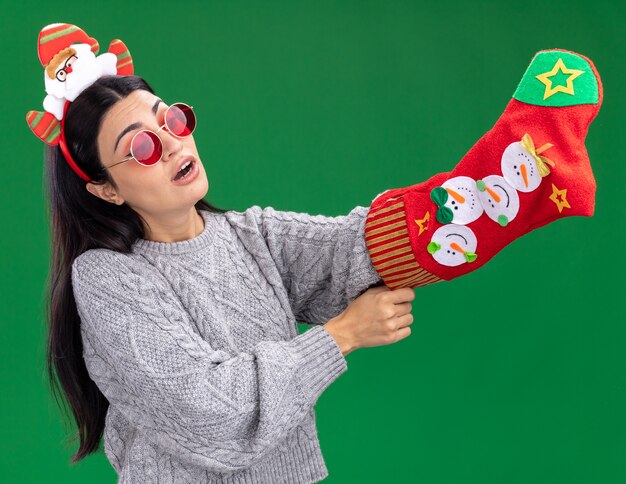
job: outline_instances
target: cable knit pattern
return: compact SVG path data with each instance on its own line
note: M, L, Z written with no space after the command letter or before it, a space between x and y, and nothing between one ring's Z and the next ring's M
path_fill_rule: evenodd
M364 290L382 282L371 262L364 240L364 226L369 207L356 206L348 215L335 217L274 210L254 206L242 212L232 211L221 214L200 210L205 224L202 234L189 240L169 243L138 239L129 254L95 248L80 255L72 265L73 290L80 319L85 362L91 377L110 402L104 433L104 450L121 483L234 483L301 484L318 482L329 475L320 448L315 422L314 406L322 392L347 369L347 362L323 323L339 313ZM299 335L296 321L313 326Z

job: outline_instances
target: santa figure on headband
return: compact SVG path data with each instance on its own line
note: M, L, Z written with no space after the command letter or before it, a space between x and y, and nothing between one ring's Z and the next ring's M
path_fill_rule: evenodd
M80 28L74 25L65 23L56 23L45 26L40 32L38 39L38 51L39 59L44 69L44 82L47 95L42 103L46 112L31 111L27 112L27 121L34 134L47 144L54 145L58 144L59 122L62 120L66 101L74 101L79 94L99 78L106 75L132 75L134 71L131 56L124 43L118 39L112 41L107 52L98 56L99 44L97 40L89 36Z

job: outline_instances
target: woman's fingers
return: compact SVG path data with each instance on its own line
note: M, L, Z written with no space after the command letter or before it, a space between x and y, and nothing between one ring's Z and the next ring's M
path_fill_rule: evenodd
M406 327L412 323L414 319L412 314L408 313L397 318L398 328L402 328Z
M385 295L389 301L395 304L398 304L413 300L415 298L415 294L414 289L406 287L397 289L391 290Z
M402 340L403 339L407 337L411 334L411 329L409 326L405 326L400 329L395 333L396 337L396 341Z
M346 309L339 315L326 323L327 328L339 342L343 337L338 335L346 335L343 339L351 341L351 345L346 345L348 352L359 348L391 344L410 335L409 325L413 323L412 306L411 301L416 297L413 288L406 287L392 290L385 285L372 287L368 289L348 305Z
M411 312L412 308L412 306L410 302L406 302L404 303L396 304L395 306L396 312L396 316L403 316Z

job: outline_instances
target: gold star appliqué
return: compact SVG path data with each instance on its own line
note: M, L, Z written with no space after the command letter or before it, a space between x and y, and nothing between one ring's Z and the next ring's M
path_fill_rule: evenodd
M552 182L552 193L549 198L555 203L560 213L561 213L563 208L571 208L566 198L567 189L559 190Z
M585 72L581 70L571 69L567 68L560 57L555 64L551 71L545 72L536 76L534 76L546 86L543 98L544 100L558 92L562 92L566 94L574 95L573 80ZM559 70L564 74L570 74L566 82L567 86L558 85L553 88L552 86L552 82L549 78L557 74Z
M426 212L423 218L418 220L416 219L414 220L417 225L418 225L419 229L418 236L419 236L425 231L428 229L428 224L430 217L429 212Z

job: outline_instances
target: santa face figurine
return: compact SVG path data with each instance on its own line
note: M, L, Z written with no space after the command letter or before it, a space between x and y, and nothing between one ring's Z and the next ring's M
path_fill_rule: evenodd
M39 33L37 49L40 62L44 70L44 81L46 96L43 102L44 111L27 111L26 120L33 133L48 145L54 146L59 143L60 127L66 102L73 102L81 92L92 84L99 78L106 75L132 75L134 71L132 56L123 42L117 38L110 42L108 51L98 56L99 44L97 40L89 36L78 26L65 23L56 23L45 26Z
M114 75L118 72L116 68L117 58L115 54L107 52L96 57L92 51L89 44L82 43L73 45L64 49L54 56L45 69L44 76L46 93L48 94L44 100L44 109L54 115L61 121L63 113L63 107L66 100L72 101L87 87L104 75Z

